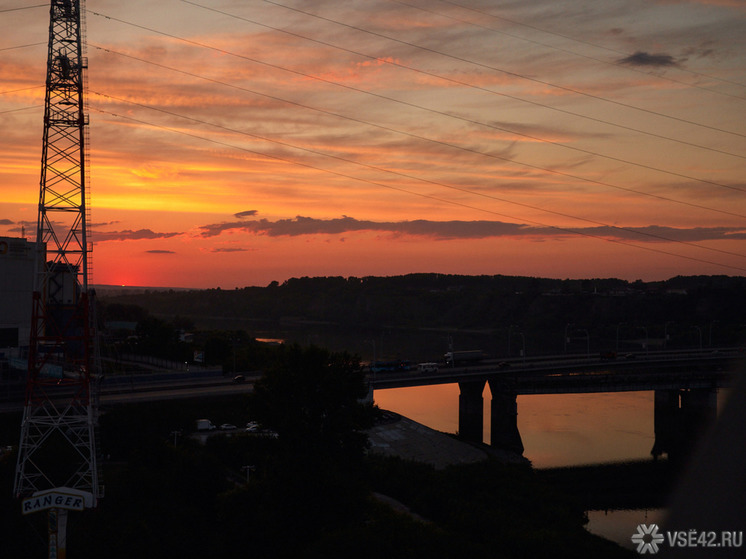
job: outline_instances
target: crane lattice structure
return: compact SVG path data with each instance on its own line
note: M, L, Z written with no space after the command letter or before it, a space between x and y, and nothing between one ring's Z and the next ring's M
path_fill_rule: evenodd
M92 506L101 495L98 472L96 442L97 414L92 388L93 372L93 327L91 319L92 293L88 288L92 245L89 240L89 203L87 177L88 119L85 100L87 59L83 55L84 44L81 0L51 0L41 172L36 241L36 265L26 393L14 487L15 495L21 498L60 487L92 494Z

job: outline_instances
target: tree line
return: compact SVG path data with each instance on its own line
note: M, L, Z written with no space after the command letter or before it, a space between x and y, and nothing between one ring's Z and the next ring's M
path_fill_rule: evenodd
M704 348L743 344L746 328L742 319L746 310L746 278L723 276L679 276L665 281L651 282L604 279L565 280L527 277L412 274L392 277L302 277L258 287L229 290L150 290L103 296L105 320L122 320L146 312L152 322L143 324L143 329L158 327L153 318L167 322L175 329L222 331L221 340L210 343L235 344L237 338L267 336L354 352L370 359L376 357L428 359L454 349L481 349L493 356L587 351ZM159 339L150 351L170 345Z

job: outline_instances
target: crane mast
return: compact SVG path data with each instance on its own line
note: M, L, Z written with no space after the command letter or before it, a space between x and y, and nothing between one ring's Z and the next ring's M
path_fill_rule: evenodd
M89 239L88 154L88 119L85 95L87 60L83 55L84 39L81 0L51 0L41 167L36 244L36 258L26 393L14 485L15 496L29 500L31 496L51 491L64 491L87 495L86 506L94 506L101 495L96 448L97 415L92 386L95 378L93 357L94 327L91 320L93 292L89 288L92 244Z

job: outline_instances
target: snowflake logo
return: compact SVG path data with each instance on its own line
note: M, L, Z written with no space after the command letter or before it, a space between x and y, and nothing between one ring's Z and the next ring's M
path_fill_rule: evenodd
M649 526L645 524L640 524L637 528L637 532L631 536L631 542L638 545L636 551L641 554L650 553L655 554L659 551L658 544L662 544L665 539L663 535L658 533L658 527L655 523Z

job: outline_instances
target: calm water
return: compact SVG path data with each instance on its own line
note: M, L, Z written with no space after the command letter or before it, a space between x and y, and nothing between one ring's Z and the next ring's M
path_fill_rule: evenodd
M654 442L654 391L631 392L518 396L518 425L525 449L524 454L536 468L542 468L649 459ZM394 411L437 430L455 434L458 429L458 384L443 385L383 390L374 391L374 402L381 408ZM630 548L632 547L630 538L639 523L660 522L665 514L665 510L651 510L589 511L588 530ZM489 410L491 395L486 384L484 395L484 441L490 442Z
M518 425L525 449L524 455L538 468L633 460L649 458L654 441L653 408L653 391L633 392L518 396ZM458 384L382 390L375 390L374 399L379 407L396 412L440 431L454 433L458 431ZM484 396L484 442L490 441L489 407L491 396L486 385Z

